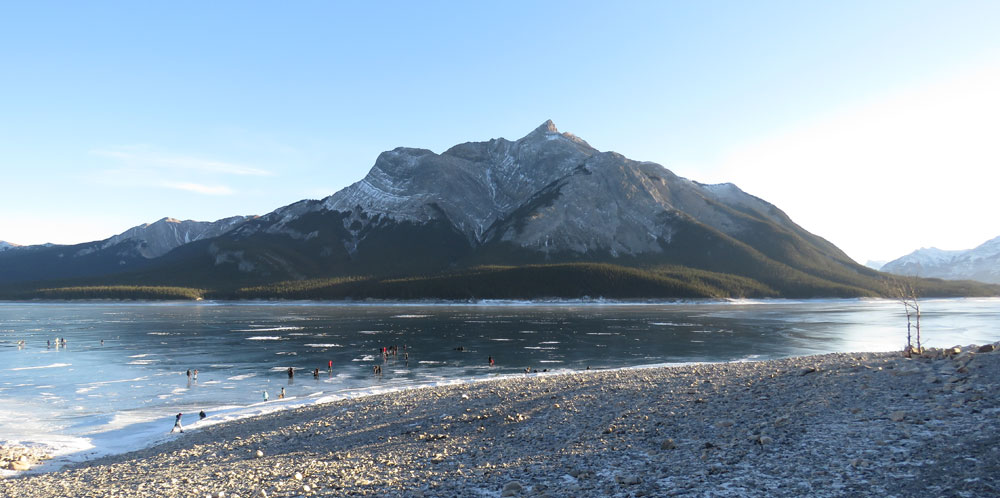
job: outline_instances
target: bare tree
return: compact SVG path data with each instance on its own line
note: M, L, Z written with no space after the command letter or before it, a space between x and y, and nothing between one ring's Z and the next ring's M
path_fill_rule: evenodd
M919 355L923 353L921 341L920 320L921 316L920 305L916 291L909 281L894 280L891 284L891 295L898 301L903 304L907 320L907 338L906 347L904 353L907 357L911 357L914 352ZM913 332L915 332L916 345L913 344Z

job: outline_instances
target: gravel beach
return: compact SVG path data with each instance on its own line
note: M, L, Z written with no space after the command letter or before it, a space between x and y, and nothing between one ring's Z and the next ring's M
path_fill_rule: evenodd
M1000 491L1000 355L987 346L932 351L910 360L897 353L842 353L767 361L584 372L555 375L541 374L368 396L187 431L166 444L141 451L99 459L53 472L0 479L0 496L8 497L387 496L593 496L996 496Z

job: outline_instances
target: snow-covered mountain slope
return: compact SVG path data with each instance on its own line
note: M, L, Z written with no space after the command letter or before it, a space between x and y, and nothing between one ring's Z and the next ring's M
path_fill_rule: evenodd
M0 240L0 252L1 252L20 247L22 247L17 244L15 244Z
M882 271L895 274L954 280L974 280L982 282L1000 284L1000 236L988 241L973 249L947 251L934 248L924 248L892 261L882 267Z

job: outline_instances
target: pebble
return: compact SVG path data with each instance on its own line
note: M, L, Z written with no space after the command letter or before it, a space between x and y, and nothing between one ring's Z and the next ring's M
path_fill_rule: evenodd
M0 496L14 498L65 496L190 497L226 489L227 498L312 495L335 496L521 496L700 496L726 494L741 496L927 496L958 492L971 496L995 496L1000 477L989 469L1000 468L1000 437L992 429L1000 418L1000 399L994 396L1000 376L1000 355L982 354L951 359L928 349L923 357L906 360L901 353L844 353L748 363L713 364L512 378L359 397L186 432L185 437L138 452L99 459L58 471L0 479ZM13 444L0 448L3 465L22 461ZM901 478L916 470L934 480ZM952 383L925 383L931 375ZM800 375L806 368L816 368L812 375ZM679 443L666 435L683 435ZM969 374L955 373L964 366Z

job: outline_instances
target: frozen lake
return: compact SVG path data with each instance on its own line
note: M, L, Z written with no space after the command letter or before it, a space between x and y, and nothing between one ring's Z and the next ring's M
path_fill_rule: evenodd
M527 367L539 373L695 362L742 361L831 352L902 350L907 324L901 303L875 300L777 300L623 304L585 303L377 304L268 303L0 303L0 441L45 446L57 459L39 470L50 470L61 464L136 449L180 435L169 434L176 413L182 412L186 429L306 404L411 387L523 374ZM950 299L922 301L924 344L932 347L1000 341L1000 299ZM384 357L380 348L396 346L397 354ZM198 369L197 380L185 373ZM200 409L209 415L199 422ZM278 400L282 387L287 397Z

